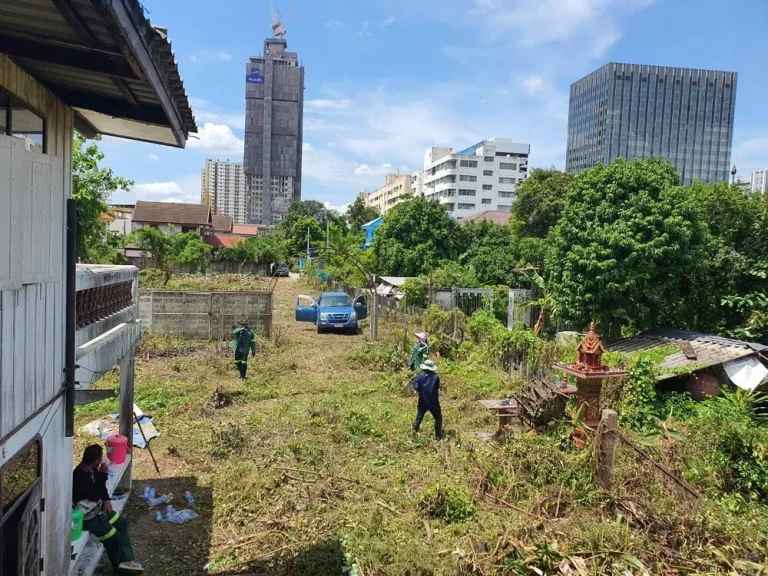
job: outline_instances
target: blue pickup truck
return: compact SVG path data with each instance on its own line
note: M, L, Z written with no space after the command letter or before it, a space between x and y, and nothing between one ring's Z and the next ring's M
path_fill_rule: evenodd
M299 295L296 300L295 318L299 322L310 322L315 324L319 334L328 330L341 331L352 331L357 332L359 328L359 322L367 317L367 308L365 296L361 294L352 299L345 293L324 293L316 300L310 296Z

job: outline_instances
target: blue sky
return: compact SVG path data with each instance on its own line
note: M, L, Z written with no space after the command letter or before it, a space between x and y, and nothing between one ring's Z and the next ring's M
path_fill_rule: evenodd
M531 144L531 166L564 168L569 84L608 61L728 70L739 72L732 162L738 166L740 176L768 167L768 77L765 73L767 1L761 0L505 0L299 0L287 25L289 49L298 52L306 69L303 197L343 208L361 190L379 187L386 172L421 168L425 149L433 145L463 148L486 137L506 137ZM271 29L269 0L143 0L153 24L167 26L200 132L184 150L107 138L103 142L106 164L137 183L131 193L115 193L113 202L129 202L137 199L199 202L200 174L205 157L242 161L246 66L249 56L259 54ZM287 13L293 0L273 0L277 9Z

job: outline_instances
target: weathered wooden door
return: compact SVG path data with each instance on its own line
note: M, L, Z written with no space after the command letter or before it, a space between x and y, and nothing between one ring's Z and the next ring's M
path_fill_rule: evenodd
M38 576L41 571L41 485L39 481L36 486L30 494L29 498L21 517L18 528L18 576Z

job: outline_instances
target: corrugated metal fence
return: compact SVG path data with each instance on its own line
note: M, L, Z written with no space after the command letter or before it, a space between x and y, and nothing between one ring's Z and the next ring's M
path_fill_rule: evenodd
M171 335L180 335L186 338L209 340L227 340L231 338L232 330L242 318L247 318L251 327L257 335L267 338L272 338L272 294L268 292L205 292L141 290L139 312L143 330Z

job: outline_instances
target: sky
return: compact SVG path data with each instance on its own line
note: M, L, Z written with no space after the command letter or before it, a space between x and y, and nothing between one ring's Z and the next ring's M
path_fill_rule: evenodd
M289 51L297 51L306 71L304 123L303 196L343 210L361 190L372 191L383 184L385 173L421 169L425 150L433 145L462 149L488 137L503 137L531 144L530 166L564 168L569 85L609 61L734 71L739 72L732 161L741 177L768 166L768 77L765 73L767 0L496 0L298 0L286 25ZM131 191L114 193L113 203L129 203L137 199L188 202L200 202L200 174L206 158L243 161L246 63L261 52L271 24L270 0L141 0L153 24L167 27L198 127L184 150L105 137L101 144L107 166L136 183ZM295 0L273 0L276 9L288 15Z

